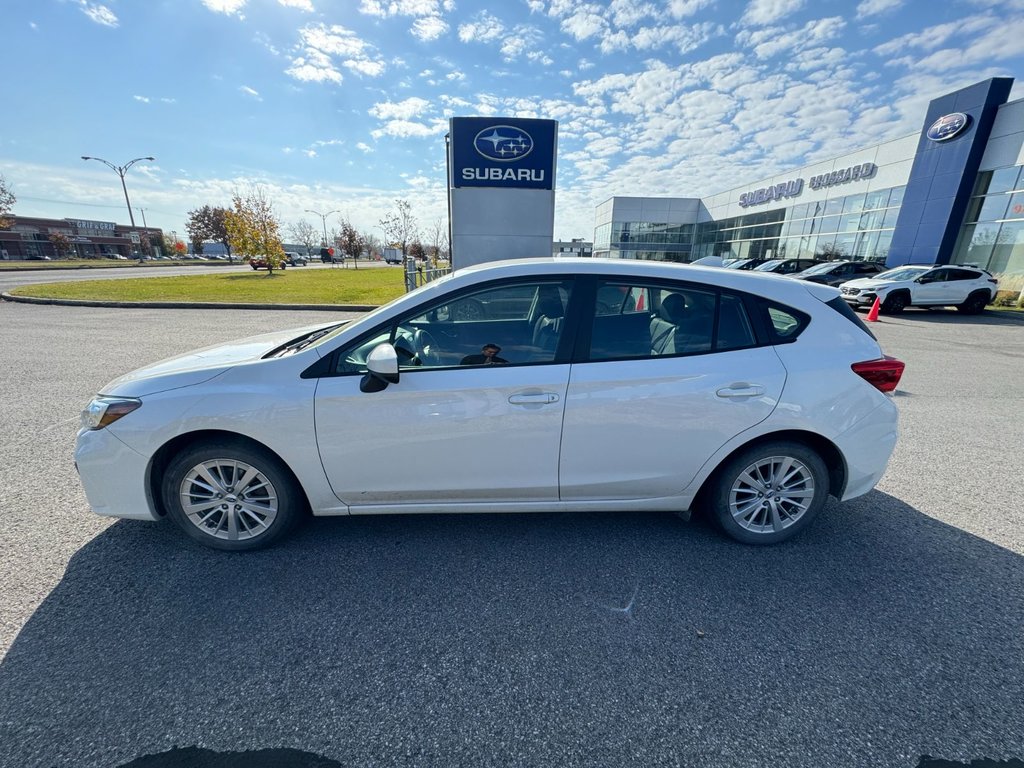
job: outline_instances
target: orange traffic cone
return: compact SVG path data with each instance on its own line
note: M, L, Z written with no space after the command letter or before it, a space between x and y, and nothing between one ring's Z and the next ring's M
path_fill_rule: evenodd
M866 317L866 322L879 322L880 299L876 297Z

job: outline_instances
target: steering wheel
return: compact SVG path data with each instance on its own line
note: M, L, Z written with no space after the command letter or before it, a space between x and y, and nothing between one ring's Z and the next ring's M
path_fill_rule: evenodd
M436 366L440 364L439 346L433 336L428 331L421 329L417 329L413 337L413 347L421 365L430 366Z

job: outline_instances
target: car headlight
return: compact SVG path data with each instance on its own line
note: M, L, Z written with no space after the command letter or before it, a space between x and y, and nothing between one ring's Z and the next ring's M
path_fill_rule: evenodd
M81 413L81 428L89 430L97 430L105 427L140 407L142 403L140 399L98 396L91 401Z

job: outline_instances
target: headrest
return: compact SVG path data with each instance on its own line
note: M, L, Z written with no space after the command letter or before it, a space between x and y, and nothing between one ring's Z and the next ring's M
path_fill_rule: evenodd
M686 300L683 295L675 293L670 293L663 298L660 305L659 314L663 319L673 324L677 324L683 320L686 313Z

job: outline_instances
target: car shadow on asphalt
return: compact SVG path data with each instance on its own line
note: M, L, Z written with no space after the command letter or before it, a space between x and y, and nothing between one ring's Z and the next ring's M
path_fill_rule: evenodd
M313 519L288 541L268 551L232 555L197 548L169 524L116 522L75 554L61 580L19 633L0 668L0 765L117 765L180 748L301 750L349 765L747 765L912 765L905 757L982 758L992 742L1017 749L1024 675L1019 664L1024 612L1024 558L877 492L841 506L831 502L815 525L795 540L769 549L737 545L700 520L688 525L671 514L569 514L339 518Z

